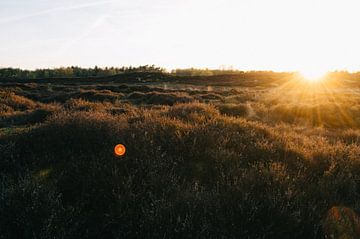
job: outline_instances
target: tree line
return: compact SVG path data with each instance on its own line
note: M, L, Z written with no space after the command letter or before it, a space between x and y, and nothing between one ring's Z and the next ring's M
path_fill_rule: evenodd
M127 73L138 72L143 72L164 73L166 69L150 65L143 65L145 66L131 67L133 66L125 67L107 67L103 68L96 66L92 68L83 68L76 66L55 68L53 69L47 69L25 70L17 68L0 68L0 78L34 79L41 78L73 78L77 77L81 78L88 77L103 77L110 76Z
M218 69L198 68L176 69L172 70L169 72L164 68L158 67L154 65L144 65L135 67L131 66L115 67L106 67L104 68L96 66L92 68L84 68L76 66L64 67L49 69L44 69L28 70L17 68L0 68L0 79L32 79L55 78L75 78L98 77L105 77L128 73L156 73L165 74L173 76L185 77L198 76L240 75L245 76L248 78L257 77L284 77L291 76L295 72L284 72L262 71L245 71L234 69ZM327 74L333 78L352 79L360 79L360 72L351 73L346 71L334 71Z

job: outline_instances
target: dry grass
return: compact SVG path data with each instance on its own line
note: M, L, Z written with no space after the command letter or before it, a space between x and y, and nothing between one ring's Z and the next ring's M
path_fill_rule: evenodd
M69 92L57 92L57 97L62 97L63 104L44 104L17 94L27 94L25 87L15 93L1 92L1 126L8 131L0 131L0 238L209 238L323 238L321 222L328 209L339 204L360 211L360 156L359 96L357 92L319 93L315 98L297 95L295 91L284 90L277 95L269 89L223 90L216 89L212 92L195 91L191 92L162 90L143 86L96 86L74 86ZM128 148L124 159L116 159L113 154L113 146L121 142ZM39 91L28 97L52 97L46 92ZM31 92L38 88L32 85Z
M7 91L4 91L0 92L0 114L6 113L10 113L16 111L21 111L30 109L34 109L36 107L36 103L33 101L24 97L15 94L15 93Z
M139 104L143 104L164 105L173 105L177 103L188 103L194 101L194 99L187 94L185 93L172 93L150 92L144 93L142 92L133 92L128 95L128 99L133 101L134 103Z

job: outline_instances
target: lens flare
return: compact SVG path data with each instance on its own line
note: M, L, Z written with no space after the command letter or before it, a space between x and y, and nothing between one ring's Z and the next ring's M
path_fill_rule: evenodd
M117 144L114 149L114 152L116 156L121 156L125 155L126 149L124 145L122 144Z

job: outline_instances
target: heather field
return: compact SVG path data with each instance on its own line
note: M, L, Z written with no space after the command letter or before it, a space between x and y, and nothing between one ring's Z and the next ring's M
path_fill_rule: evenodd
M257 72L205 75L189 75L142 72L100 77L21 79L3 78L0 83L0 238L325 238L331 238L327 222L328 211L335 206L349 208L355 212L360 210L360 74L334 73L322 81L310 82L288 73ZM122 157L115 157L114 148L115 144L125 144L127 153Z

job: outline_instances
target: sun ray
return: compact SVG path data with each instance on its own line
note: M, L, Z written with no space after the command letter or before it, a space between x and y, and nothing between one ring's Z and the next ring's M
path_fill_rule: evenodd
M348 103L346 95L348 91L354 94L358 93L355 89L350 89L345 79L338 75L329 73L326 77L324 77L319 81L306 81L300 77L289 80L283 84L278 86L264 95L263 100L264 103L269 109L270 114L275 117L289 123L308 123L313 126L328 127L354 127L358 124L356 120L352 115L351 108L345 105Z

